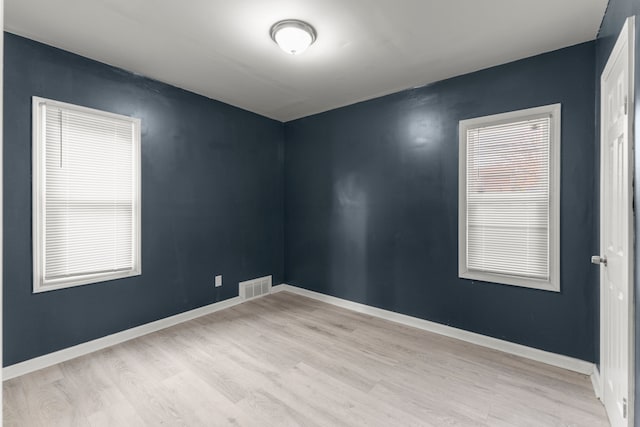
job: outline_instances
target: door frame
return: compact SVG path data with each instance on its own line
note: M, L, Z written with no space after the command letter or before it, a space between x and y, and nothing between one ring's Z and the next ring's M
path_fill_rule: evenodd
M626 275L628 286L627 302L628 306L628 355L629 359L627 377L628 382L627 399L627 415L626 420L627 426L633 426L635 417L634 409L635 375L635 297L634 287L635 249L635 234L633 208L634 202L634 141L635 135L634 129L635 111L635 87L634 83L635 59L635 16L631 16L626 19L600 78L601 95L600 100L600 221L600 254L604 254L604 229L602 222L604 217L603 194L604 184L603 180L604 158L604 128L602 121L605 99L602 95L603 81L613 65L613 61L625 48L629 54L628 69L629 77L627 93L628 143L627 147L628 165L628 194L630 207L627 218L630 242L628 253L628 270ZM604 268L600 268L600 362L604 353L603 339L605 328L605 319L603 311L604 284ZM599 387L600 385L599 395L602 400L606 378L599 372L600 376Z
M2 376L3 356L3 337L2 333L3 327L3 248L4 241L3 231L3 208L4 204L3 179L3 153L4 149L3 136L3 94L4 90L3 86L4 64L4 0L0 0L0 386L3 380ZM3 415L3 394L2 387L0 387L0 424L2 423Z

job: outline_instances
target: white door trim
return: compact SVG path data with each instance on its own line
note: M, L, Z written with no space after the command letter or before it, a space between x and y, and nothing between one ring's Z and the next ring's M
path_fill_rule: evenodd
M628 200L633 201L634 156L633 151L634 138L635 100L634 74L635 64L635 16L627 18L601 76L600 87L604 89L604 81L615 65L617 57L626 49L629 56L628 67L628 80L626 98L626 105L628 121L627 133L628 137L627 151L628 161ZM627 302L628 306L628 316L627 320L628 330L628 355L629 359L627 377L628 381L627 394L627 409L626 426L633 426L635 416L634 412L635 366L634 359L635 355L634 322L635 313L634 304L634 249L633 245L635 233L632 208L630 208L627 217L628 234L630 241L628 248L628 270L626 275L628 286ZM605 240L603 222L605 215L603 199L604 190L603 171L604 167L605 131L602 114L605 108L605 98L601 92L600 140L601 154L600 173L600 255L605 253ZM604 289L604 268L600 270L600 360L602 361L605 350L603 338L607 325L603 311ZM606 372L601 372L601 383L607 381Z
M3 177L3 98L3 81L4 35L4 0L0 0L0 367L3 365L3 337L2 333L3 327L3 274L3 244L4 240L3 229ZM0 404L0 425L3 417L2 405ZM3 401L2 387L0 387L0 403ZM0 368L0 384L2 383L2 371Z

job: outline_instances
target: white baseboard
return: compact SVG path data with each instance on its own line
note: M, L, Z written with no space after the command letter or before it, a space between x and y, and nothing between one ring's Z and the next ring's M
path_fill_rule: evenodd
M420 329L500 351L533 360L587 375L593 375L595 367L594 363L563 355L557 354L464 330L414 317L374 307L323 294L286 284L281 284L272 288L272 293L285 291L304 296L347 309Z
M2 368L2 381L7 380L64 362L114 345L191 320L206 315L237 305L243 302L239 297L232 298L152 322L97 339L71 347Z
M347 309L468 342L508 353L591 376L596 395L600 396L601 386L599 373L593 363L570 357L549 352L502 340L406 315L350 301L285 284L272 287L272 293L287 291ZM2 379L7 380L48 367L154 332L245 302L238 297L233 298L152 322L107 336L2 368Z

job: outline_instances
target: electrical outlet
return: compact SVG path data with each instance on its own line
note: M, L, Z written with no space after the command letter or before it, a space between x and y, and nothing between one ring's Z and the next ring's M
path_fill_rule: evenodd
M222 285L222 275L219 275L215 276L215 287L221 287Z

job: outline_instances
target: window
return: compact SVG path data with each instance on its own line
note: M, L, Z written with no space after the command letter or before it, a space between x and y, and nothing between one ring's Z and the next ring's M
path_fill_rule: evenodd
M559 291L559 264L560 140L560 104L546 106L461 121L459 129L460 145L459 162L459 276L464 278L555 291Z
M33 183L34 293L137 275L141 274L140 247L140 120L132 118L40 98L33 97Z

